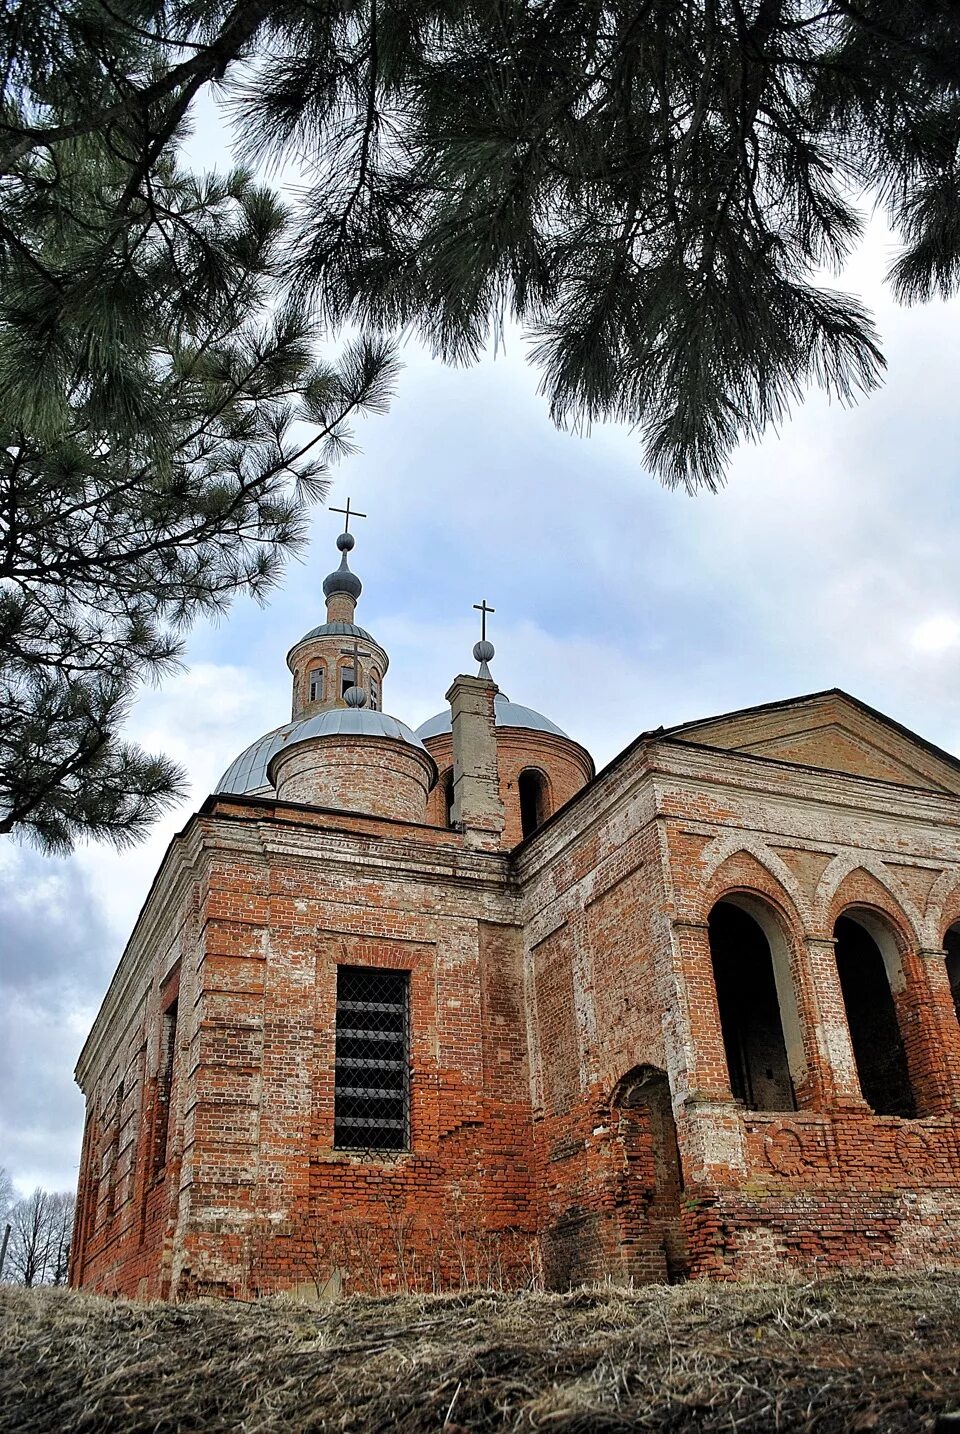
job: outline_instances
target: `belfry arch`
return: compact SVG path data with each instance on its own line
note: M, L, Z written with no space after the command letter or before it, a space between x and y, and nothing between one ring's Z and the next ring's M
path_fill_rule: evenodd
M912 1118L917 1112L895 997L904 990L905 979L898 941L885 920L867 908L851 907L838 916L834 929L837 968L862 1095L876 1115Z
M779 921L765 901L747 892L732 892L716 902L709 915L708 930L716 996L731 1091L747 1108L760 1111L794 1111L797 1107L797 1091L807 1077L802 1032L791 968L789 946Z

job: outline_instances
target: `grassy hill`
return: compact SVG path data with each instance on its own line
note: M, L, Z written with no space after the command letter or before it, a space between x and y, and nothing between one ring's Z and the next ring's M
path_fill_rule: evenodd
M585 1290L564 1295L467 1293L453 1296L353 1297L314 1310L288 1303L164 1305L109 1301L62 1291L0 1290L0 1431L242 1431L246 1434L299 1434L303 1431L489 1431L746 1430L960 1430L960 1339L960 1276L914 1279L834 1280L809 1284L693 1285L625 1291Z

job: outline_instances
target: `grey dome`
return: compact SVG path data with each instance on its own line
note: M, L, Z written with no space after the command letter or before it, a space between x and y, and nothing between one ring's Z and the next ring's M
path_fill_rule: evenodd
M322 624L308 631L299 641L296 645L314 638L327 636L356 637L361 640L380 646L367 630L356 624L342 621L334 621Z
M429 758L429 754L418 736L402 722L380 711L334 708L286 724L266 734L240 754L223 775L215 788L215 792L241 795L245 793L271 794L273 789L267 775L268 762L282 749L315 737L350 735L392 739L416 748Z
M528 707L512 702L502 693L498 693L495 699L495 722L497 727L512 727L544 732L570 739L562 729L545 716ZM421 740L452 731L452 716L448 707L416 728L416 736Z
M329 597L334 593L347 593L357 599L362 591L362 583L359 577L350 570L347 561L348 551L344 551L340 566L325 578L322 587L325 597Z

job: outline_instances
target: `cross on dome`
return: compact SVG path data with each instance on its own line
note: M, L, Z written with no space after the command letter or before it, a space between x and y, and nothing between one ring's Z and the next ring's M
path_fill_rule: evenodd
M349 534L349 523L351 516L364 519L368 516L356 510L352 510L350 505L351 501L348 495L345 508L339 508L331 507L328 511L345 514L345 519L344 532Z
M329 599L334 594L346 594L356 601L362 590L362 582L349 568L348 555L355 545L355 536L349 532L349 523L351 518L366 518L367 515L351 508L351 501L348 496L345 508L332 508L328 511L344 514L345 518L344 530L337 536L336 545L342 555L339 567L335 572L328 575L323 584L323 593Z
M484 598L480 604L474 604L473 608L481 613L481 639L473 646L473 656L480 664L478 677L493 680L487 664L495 656L495 649L492 643L486 638L486 623L487 615L497 611L489 606Z

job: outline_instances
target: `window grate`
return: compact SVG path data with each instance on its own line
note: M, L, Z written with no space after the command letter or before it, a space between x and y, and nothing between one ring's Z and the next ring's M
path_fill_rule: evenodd
M409 973L340 965L337 976L334 1148L404 1150L409 1144Z

